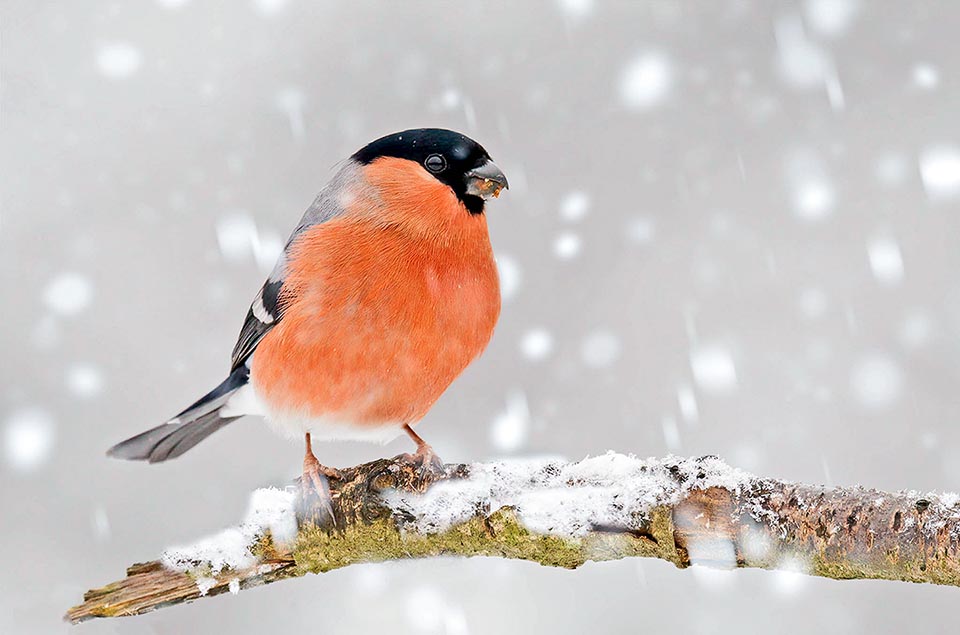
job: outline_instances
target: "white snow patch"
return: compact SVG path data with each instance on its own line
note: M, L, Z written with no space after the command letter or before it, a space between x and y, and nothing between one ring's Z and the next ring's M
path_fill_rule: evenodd
M244 520L239 526L226 529L219 533L189 545L170 547L162 553L161 561L167 568L184 572L193 571L218 575L225 569L237 570L250 567L257 563L255 556L251 553L250 548L260 536L269 531L274 541L280 546L295 539L297 528L294 506L295 492L273 488L262 488L252 492ZM199 578L197 582L202 594L206 594Z
M581 358L586 365L592 368L603 368L609 366L618 360L621 354L621 343L617 335L607 330L599 330L586 335L581 345Z
M956 198L960 193L960 147L946 145L926 147L921 153L919 159L919 164L922 181L928 196L932 200L939 200Z
M553 248L555 255L562 260L572 260L580 253L582 245L579 235L573 232L568 231L560 234L554 241Z
M132 76L140 69L142 62L142 56L139 49L131 43L123 42L114 42L101 45L97 53L96 60L98 68L105 77L112 79L124 79Z
M532 531L571 537L581 536L595 528L635 528L654 506L675 503L692 490L718 486L736 492L749 481L750 475L727 465L716 457L685 459L674 457L642 460L635 457L611 452L574 463L553 459L527 459L472 465L469 478L438 483L423 494L393 491L384 494L385 500L395 510L411 517L411 528L424 533L441 532L472 517L479 511L490 513L507 506L514 508L523 524Z
M625 68L620 77L620 96L625 106L630 109L638 111L650 110L662 102L671 93L673 82L673 73L672 66L668 58L662 53L655 51L649 51L639 55Z
M511 255L500 253L495 256L499 274L501 295L505 302L513 298L519 290L522 280L522 272L518 263Z
M230 593L235 595L239 593L240 589L240 580L236 578L230 580L228 587Z
M91 364L81 363L73 366L68 370L66 381L69 391L76 396L85 399L93 398L101 393L103 388L103 379L102 374L98 368Z
M912 78L916 86L925 90L930 90L934 89L939 85L940 79L940 74L937 68L929 64L923 63L919 63L913 67L912 74Z
M219 583L215 577L201 576L202 577L197 577L195 582L201 597L202 596L206 596L211 589Z
M76 272L64 272L56 276L46 285L43 295L44 301L48 308L60 315L69 316L77 315L89 307L92 301L93 293L93 286L88 277Z
M560 207L560 214L563 219L572 222L576 222L583 219L589 213L591 204L590 196L586 192L580 191L574 191L569 193L561 200Z
M738 380L735 365L731 353L725 346L714 344L696 348L691 351L690 358L691 367L695 381L700 388L706 392L717 394L726 394L732 392L737 388Z
M552 334L544 328L537 327L529 330L522 337L520 344L521 351L524 357L531 361L540 361L546 358L552 353L554 346L554 340Z
M868 255L871 268L876 279L883 284L892 285L900 282L904 276L903 262L899 246L893 238L887 237L875 237L868 245Z
M528 437L530 425L530 415L526 397L523 393L518 391L508 397L505 410L496 416L491 427L491 437L493 444L500 452L512 452L521 448L525 443Z
M894 404L900 397L902 391L904 379L904 373L898 364L886 354L881 352L875 352L866 355L857 362L852 370L850 382L854 397L861 406L870 410L878 410L886 408Z
M18 471L31 472L47 461L53 447L55 438L55 425L47 413L38 409L25 409L13 413L7 420L4 430L4 449L8 464Z

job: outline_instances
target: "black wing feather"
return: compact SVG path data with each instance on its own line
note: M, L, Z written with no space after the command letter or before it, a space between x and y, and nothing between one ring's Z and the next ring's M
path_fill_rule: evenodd
M231 371L235 370L244 364L254 351L261 340L282 318L282 312L280 304L280 294L283 284L283 280L272 281L268 280L261 289L248 312L232 355ZM256 315L253 306L262 305L264 311L259 315L269 318L265 321Z

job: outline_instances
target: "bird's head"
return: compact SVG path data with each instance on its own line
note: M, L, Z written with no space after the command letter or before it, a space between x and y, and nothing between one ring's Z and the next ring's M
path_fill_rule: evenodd
M449 187L470 214L483 214L485 200L498 196L501 190L509 188L506 177L481 145L463 134L444 129L422 128L394 133L375 140L354 154L351 159L365 166L390 165L396 167L398 160L403 162L399 171L408 170L410 179L417 179L426 175Z

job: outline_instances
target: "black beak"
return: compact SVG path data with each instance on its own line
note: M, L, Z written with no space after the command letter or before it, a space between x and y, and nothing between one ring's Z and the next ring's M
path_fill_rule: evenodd
M502 189L509 189L508 181L498 166L488 159L487 161L466 173L466 193L486 199L498 197Z

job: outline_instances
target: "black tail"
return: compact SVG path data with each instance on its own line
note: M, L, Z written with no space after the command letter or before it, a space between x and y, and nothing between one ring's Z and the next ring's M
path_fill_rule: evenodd
M108 456L131 460L146 460L152 463L160 462L180 456L207 437L240 416L223 417L219 413L231 395L248 382L249 370L246 366L240 366L224 381L210 392L168 422L137 435L114 446L107 451Z

